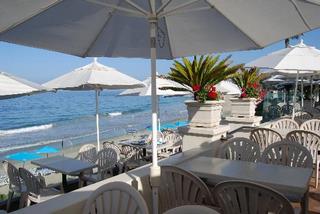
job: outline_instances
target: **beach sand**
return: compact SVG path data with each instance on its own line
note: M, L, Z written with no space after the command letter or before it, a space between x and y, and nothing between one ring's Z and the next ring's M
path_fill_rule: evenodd
M149 135L151 132L147 130L143 130L133 134L128 134L112 138L106 139L101 139L100 141L102 146L102 142L108 141L112 141L117 144L118 143L124 141L133 141L138 140L145 136ZM62 155L69 157L74 158L76 157L81 146L88 143L83 143L85 144L72 145L74 146L68 148L64 148L61 152L49 155L49 156ZM48 175L44 175L47 186L56 186L62 183L62 177L60 173L52 173ZM21 167L25 167L27 169L32 169L37 168L37 166L32 164L29 162L24 163L13 161L9 161L12 162L17 168ZM8 185L5 185L0 187L0 196L3 200L8 191ZM6 174L2 166L1 165L0 170L0 174L4 175L5 174ZM36 147L32 148L31 146L28 150L32 150L36 149ZM75 179L75 177L68 177L68 179ZM96 142L90 142L95 145L96 145Z

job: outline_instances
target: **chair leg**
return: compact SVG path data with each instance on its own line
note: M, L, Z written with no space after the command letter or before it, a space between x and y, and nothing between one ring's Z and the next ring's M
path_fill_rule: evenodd
M28 198L28 194L26 192L22 192L20 196L19 207L20 209L24 207L25 207L27 198Z
M7 206L6 209L8 213L10 211L10 207L11 203L14 193L12 190L9 190L8 195L7 202Z
M31 201L28 196L26 205L28 208L31 204Z
M317 160L316 166L316 170L315 183L315 187L317 190L318 186L319 174L319 164L320 164Z

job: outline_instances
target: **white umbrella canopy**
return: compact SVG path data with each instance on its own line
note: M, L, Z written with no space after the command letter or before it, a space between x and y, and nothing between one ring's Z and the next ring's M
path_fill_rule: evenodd
M191 95L191 92L185 91L176 91L168 89L166 90L160 89L168 87L172 88L177 87L177 88L181 88L185 87L173 81L159 77L158 76L156 80L157 88L157 95L160 96L176 96ZM124 91L119 94L121 96L151 96L151 78L148 78L142 82L145 84L145 87L141 88L132 89L128 89ZM233 83L230 81L222 81L216 85L216 90L224 94L241 94L241 90Z
M99 94L101 90L106 89L128 89L142 87L145 85L142 82L120 72L115 69L101 64L100 64L95 57L93 62L85 66L78 68L73 71L63 75L46 83L42 84L46 87L54 89L71 90L95 90L96 94L96 118L97 140L97 144L98 152L100 149L99 120Z
M246 64L247 67L257 67L265 69L273 69L268 71L271 72L273 71L279 73L285 74L289 76L293 74L297 75L296 76L295 87L294 93L293 102L295 106L298 85L299 75L306 76L310 76L320 73L320 51L314 47L305 45L302 39L299 44L273 52L269 54ZM303 96L301 96L301 102L303 107ZM293 109L292 117L294 117L295 109ZM303 80L301 83L301 87L303 90Z
M151 58L151 68L152 90L153 166L151 172L151 177L158 177L159 170L152 170L157 168L157 125L156 58L170 59L178 57L217 52L261 48L280 40L320 27L320 4L305 0L271 0L265 1L259 0L230 0L226 1L212 0L107 0L31 0L26 3L16 0L2 2L0 17L0 40L13 43L52 50L79 56L139 57ZM151 180L151 186L159 186L159 179ZM157 206L157 199L155 196L153 213L158 213Z
M216 87L217 91L218 91L224 94L235 95L240 95L241 93L241 89L236 85L230 81L228 80L224 81L222 81L216 85Z
M162 88L171 87L183 87L183 86L173 81L157 76L156 81L157 91L157 95L160 96L181 96L191 94L190 92L186 91L175 91L170 89L164 90L160 89ZM152 77L150 77L143 81L145 87L133 89L128 89L124 91L119 94L121 96L151 96L152 83L151 78Z
M315 72L320 72L320 51L314 47L305 45L302 39L299 44L273 52L267 55L246 64L247 67L253 67L255 66L261 68L267 68L275 70L280 73L295 74L299 71L299 73L311 74Z
M266 1L248 0L230 0L226 1L210 0L121 0L29 0L28 3L23 3L19 0L1 2L0 25L0 40L25 45L53 50L79 56L143 57L147 58L151 57L150 50L149 34L150 21L157 22L157 58L164 58L168 59L185 56L223 51L230 51L261 48L280 40L295 35L320 27L319 17L320 5L311 3L305 0L270 0Z
M92 90L115 89L128 89L142 87L144 86L142 82L131 77L118 71L114 68L109 67L102 64L98 62L95 57L93 62L85 66L78 68L73 71L63 75L48 82L42 85L55 89L74 90Z
M49 91L49 89L40 85L21 78L17 77L14 76L4 72L0 72L0 99L7 99L12 98L29 95L46 91Z
M281 75L275 75L273 76L272 76L264 80L263 82L268 83L275 83L284 82L285 80L284 81L285 76Z

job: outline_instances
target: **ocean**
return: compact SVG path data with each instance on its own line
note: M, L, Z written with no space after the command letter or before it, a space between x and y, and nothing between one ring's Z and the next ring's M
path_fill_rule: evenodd
M68 147L82 143L94 142L96 138L95 113L95 95L94 91L59 91L55 93L50 92L12 99L4 100L0 100L0 154L7 154L19 150L39 145L52 144L59 144L63 141L64 147ZM104 140L126 134L133 130L144 130L151 125L151 97L127 96L117 96L122 91L116 91L104 90L100 96L100 125L101 139ZM171 122L181 120L186 120L187 114L184 101L190 97L161 97L159 106L160 110L160 118L162 123Z

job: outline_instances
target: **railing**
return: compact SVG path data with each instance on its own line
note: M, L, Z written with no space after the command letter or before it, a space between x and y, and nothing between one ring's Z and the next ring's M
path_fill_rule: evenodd
M150 211L151 211L152 197L150 184L149 179L150 168L151 164L146 165L136 169L107 179L85 187L81 188L58 197L39 204L34 205L14 212L12 213L19 214L49 213L60 214L66 214L64 213L73 214L77 214L82 213L82 209L87 199L93 191L102 185L110 182L117 181L122 181L132 185L140 192L146 201ZM159 162L159 165L175 165L192 158L201 154L210 153L212 156L212 152L216 150L220 144L216 142L210 143L200 148L189 150L175 155L170 157Z

